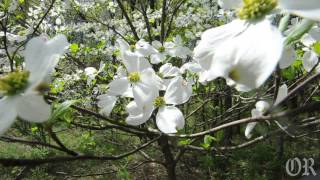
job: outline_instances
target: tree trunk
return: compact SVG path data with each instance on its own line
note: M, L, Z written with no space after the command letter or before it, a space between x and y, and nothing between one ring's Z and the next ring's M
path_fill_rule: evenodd
M161 147L161 149L165 159L165 163L166 169L168 175L168 179L171 180L176 180L176 174L175 170L176 164L171 151L170 148L168 141L168 137L162 136L158 141L158 142Z

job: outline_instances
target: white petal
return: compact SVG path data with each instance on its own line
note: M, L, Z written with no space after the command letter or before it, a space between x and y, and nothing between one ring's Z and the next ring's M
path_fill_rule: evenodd
M96 74L98 72L97 69L96 69L93 67L89 67L85 68L85 73L87 76L91 76Z
M108 95L109 94L105 94L101 95L97 97L98 101L97 105L98 105L99 108L101 108L100 113L106 116L109 116L112 111L112 110L116 103L117 99L117 97Z
M136 53L134 53L130 51L126 51L122 60L126 68L129 73L134 72L138 72L142 71L147 68L150 68L151 66L151 65L146 58L140 56Z
M287 95L288 93L288 89L286 84L282 84L284 85L280 86L278 92L277 97L274 104L276 104L283 100Z
M213 60L213 56L219 46L227 40L235 36L243 31L247 26L245 25L245 21L237 20L232 21L232 22L225 25L214 28L207 30L201 35L201 39L199 43L195 48L194 51L194 59L198 62L199 62L202 68L208 70Z
M194 73L198 73L202 71L202 69L200 65L201 64L199 64L196 62L188 62L181 66L180 71L182 74L185 73L186 69L187 70Z
M302 59L303 61L303 65L304 69L308 72L310 72L315 65L316 65L318 61L318 57L316 53L313 51L309 51L305 52Z
M158 88L149 85L141 82L140 82L133 84L133 95L135 100L139 107L142 107L146 105L152 105L155 98L159 95L159 91Z
M159 110L156 117L156 122L158 129L164 133L176 133L177 131L177 129L181 129L184 127L185 123L185 121L182 112L177 108L173 106L166 106L159 108Z
M122 97L134 98L133 97L133 91L131 86L127 89L128 90L124 92L121 96Z
M161 48L162 46L163 45L159 42L161 41L152 41L152 46L157 49Z
M146 84L150 86L153 86L159 89L161 88L162 84L162 79L158 76L156 75L154 70L152 68L148 68L141 72L140 80L141 82Z
M114 76L115 79L122 78L127 76L127 72L125 68L123 66L119 66L116 73L116 76Z
M156 51L154 47L149 44L149 43L142 39L138 41L136 45L136 51L142 55L145 56L149 56L154 53L156 53Z
M278 3L280 7L281 8L285 11L296 15L314 20L320 21L320 5L319 0L304 0L306 1L300 0L278 0Z
M29 79L31 83L35 84L45 80L49 74L53 71L59 60L59 56L63 54L64 51L69 44L66 37L63 35L58 35L51 39L52 40L47 41L45 37L37 37L33 38L27 43L25 51L25 56L26 70L30 71L30 75Z
M251 116L254 117L258 117L263 115L263 112L260 111L256 109L252 109L251 112Z
M163 76L164 77L168 77L177 76L180 72L179 68L178 68L174 66L173 67L171 63L167 63L163 65L162 65L159 70L159 71Z
M155 53L157 54L152 54L151 57L151 63L153 64L157 64L165 60L166 57L164 53Z
M282 69L284 69L288 67L295 61L297 57L295 51L295 49L291 46L289 47L285 47L281 58L279 63L279 67Z
M317 40L313 37L312 36L310 33L306 33L308 34L304 34L302 38L300 39L301 43L307 47L311 47L314 43L316 43ZM312 29L309 31L310 32Z
M165 99L166 104L171 104L175 105L182 104L188 101L192 94L192 87L191 83L189 83L180 76L178 76L174 78L173 79L168 86L166 92L164 96L164 101Z
M151 116L154 109L154 107L152 106L143 106L142 109L142 113L136 114L138 113L135 113L129 114L129 115L126 119L126 123L130 125L134 125L135 126L140 125L146 122ZM140 111L138 106L136 104L136 107L127 107L127 111L128 109L130 113L131 112L135 109L138 112Z
M159 89L161 88L162 84L160 81L161 79L156 76L154 70L150 68L145 70L140 74L140 81L135 83L134 82L132 86L133 90L133 95L135 100L138 105L138 106L142 107L145 105L151 105L156 97L159 96Z
M41 96L37 94L25 94L20 97L19 98L17 102L17 112L19 117L24 120L31 122L43 122L49 119L51 112L51 106L45 102L43 96Z
M4 133L13 123L17 116L16 107L16 99L5 97L1 99L0 100L0 135Z
M260 87L264 83L274 70L278 63L281 57L283 48L283 37L277 28L273 26L269 20L265 19L265 20L250 25L244 32L220 45L215 54L210 69L209 80L218 77L231 77L237 84L241 85L242 89L237 88L238 90L245 89L249 90Z
M165 49L173 49L176 45L172 42L164 42L164 45Z
M181 46L177 46L179 47L174 48L171 54L172 54L173 57L179 57L183 59L186 59L188 55L189 56L193 55L192 54L192 51L187 47Z
M269 103L265 101L258 101L255 105L257 110L261 112L262 113L267 111L270 107Z
M256 126L257 122L250 122L252 123L248 123L245 130L245 134L246 138L250 139L252 136L252 134L251 133L255 126Z
M119 38L119 39L116 40L116 41L119 45L121 53L123 53L128 50L130 49L130 45L124 40Z
M127 103L126 110L127 113L128 111L129 115L133 115L136 116L143 113L143 108L139 107L138 106L136 102L135 101L131 101L128 105Z
M219 6L220 6L224 9L234 9L239 8L241 7L243 2L241 1L243 0L218 0L218 2Z
M113 80L110 84L109 82L109 86L108 93L110 95L116 96L123 95L127 90L128 89L130 84L129 83L128 79L125 77L126 78L121 78Z

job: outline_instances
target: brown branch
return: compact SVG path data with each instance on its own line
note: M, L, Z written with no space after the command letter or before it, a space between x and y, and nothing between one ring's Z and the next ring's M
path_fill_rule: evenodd
M174 134L166 134L167 136L185 138L190 138L203 136L208 134L213 133L226 128L237 125L252 122L256 122L268 120L280 120L284 117L288 117L295 116L298 114L306 112L318 111L320 108L320 102L316 102L291 110L285 111L278 113L270 115L265 116L255 117L245 118L227 123L221 125L202 132L191 134L180 134L182 135ZM150 129L150 131L156 132L157 130Z
M123 13L123 15L124 15L127 22L130 27L135 39L138 41L140 39L137 33L135 28L132 23L131 19L129 18L128 14L123 5L121 1L122 0L116 0L120 8Z
M67 157L66 156L62 157L58 157L42 159L41 158L37 159L24 159L4 158L0 158L0 163L4 166L35 166L43 164L50 163L68 162L82 160L96 160L101 161L114 160L118 160L133 154L144 148L148 146L159 139L161 137L159 136L135 149L125 153L118 155L103 156L83 155Z
M160 41L163 45L163 43L165 40L165 35L166 37L165 32L165 26L166 16L166 12L167 0L163 0L162 6L162 10L161 25L161 32L160 37Z

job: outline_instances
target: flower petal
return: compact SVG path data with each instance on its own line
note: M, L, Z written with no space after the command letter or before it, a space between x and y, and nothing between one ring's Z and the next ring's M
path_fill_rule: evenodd
M16 104L18 116L22 119L31 122L43 122L49 119L51 112L51 106L45 102L43 96L37 95L39 94L25 94L18 98L17 105Z
M311 71L313 67L317 64L318 60L318 58L317 54L313 51L309 51L305 52L302 58L303 62L303 66L306 71L309 72Z
M99 108L101 108L100 113L106 116L109 116L112 111L114 106L115 106L117 99L117 97L108 95L109 94L105 94L101 95L97 97L98 101L99 102L97 104Z
M282 84L284 85L280 86L278 92L277 97L274 104L277 104L281 101L287 96L288 92L288 88L286 84Z
M301 42L307 47L311 47L312 45L318 41L320 41L320 28L316 26L312 28L311 27L310 31L301 38Z
M305 1L299 0L278 0L278 3L280 7L281 8L285 11L302 17L314 20L320 21L320 5L319 0L309 0Z
M166 55L163 53L154 53L156 54L152 54L151 57L151 63L153 64L157 64L163 61L164 59L165 61Z
M142 39L140 40L136 43L136 51L142 55L145 56L149 56L154 53L156 53L156 51L154 47L144 40Z
M115 79L110 83L109 84L108 94L110 95L117 96L122 95L126 92L129 87L129 85L130 85L128 80L125 76L124 78Z
M239 20L235 20L225 25L210 29L205 31L201 36L201 40L194 50L194 59L198 62L199 62L202 68L208 70L213 60L213 56L219 46L227 40L235 36L245 30L247 26L245 25L245 21Z
M140 125L146 122L151 116L154 109L154 106L149 106L151 105L145 106L143 106L142 109L133 101L132 102L128 104L127 109L128 113L129 111L129 115L126 119L126 123L130 125L134 125L135 126Z
M64 51L69 44L66 37L63 35L58 35L51 39L47 41L45 37L37 37L33 38L27 43L25 51L25 58L26 68L30 73L29 81L33 84L37 85L41 82L45 80L49 74L53 71L59 60L59 56L63 54Z
M159 108L159 110L156 117L156 122L158 129L164 133L176 133L177 131L177 129L181 129L183 128L185 124L185 120L181 111L177 108L173 106L166 106Z
M295 49L291 46L289 47L285 47L281 58L279 62L279 65L280 69L284 69L288 67L295 61L297 57L295 51Z
M217 77L224 77L231 78L236 84L236 88L240 91L244 89L249 90L260 87L264 83L274 70L278 63L281 57L283 48L283 37L277 28L273 26L269 20L265 19L249 26L244 32L220 45L215 54L210 68L209 81Z
M159 70L159 71L163 76L164 77L169 77L176 76L180 73L180 69L174 66L173 67L171 63L167 63L163 65L162 65Z
M4 97L5 98L0 99L0 135L4 133L13 123L17 116L16 107L15 109L16 103L16 99Z
M251 133L255 126L256 126L257 122L250 122L252 123L248 123L245 130L245 135L247 139L249 139L253 136L252 135Z
M199 64L196 62L188 62L181 66L180 71L180 73L183 73L181 74L185 73L186 69L187 70L193 73L198 73L202 71L202 69L200 65L201 64Z
M256 106L256 110L262 113L266 112L270 107L269 103L265 101L259 101L254 105Z
M164 101L165 99L166 104L171 104L175 105L182 104L188 101L192 94L192 87L191 83L189 83L180 76L176 76L178 77L173 78L167 88L166 92L164 96Z
M153 86L148 85L144 83L138 82L133 85L133 95L135 100L139 107L142 107L146 105L152 105L152 104L154 100L159 94L159 89Z

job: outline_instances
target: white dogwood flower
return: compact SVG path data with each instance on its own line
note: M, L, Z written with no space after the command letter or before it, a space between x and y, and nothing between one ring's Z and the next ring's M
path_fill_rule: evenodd
M156 50L156 52L152 54L151 55L151 63L153 64L157 64L164 61L166 59L167 55L171 55L173 54L174 46L175 46L174 43L170 42L164 42L163 46L159 41L154 41L153 40L152 45Z
M200 42L194 50L194 57L205 71L200 74L200 79L210 81L218 77L222 77L226 78L229 85L233 85L238 91L248 91L252 89L257 88L264 83L274 70L282 56L284 39L280 31L272 25L271 21L266 16L272 11L277 8L281 8L282 10L312 19L318 20L319 16L320 4L315 0L310 1L286 0L248 0L240 1L220 0L220 4L229 8L238 8L238 14L239 18L225 25L207 30L202 34Z
M31 122L42 122L49 119L51 108L44 100L40 92L46 82L47 82L49 74L53 71L65 49L69 44L65 36L63 35L56 35L53 39L49 40L43 37L37 37L32 39L27 43L24 55L25 59L26 71L18 72L13 72L3 77L0 77L0 91L4 96L0 101L0 133L2 133L11 126L17 116L22 119Z
M191 85L180 76L176 76L169 84L164 97L156 97L153 101L153 105L146 105L141 108L135 101L130 102L127 106L127 111L129 115L126 120L127 123L131 125L139 125L145 123L151 116L153 111L157 108L159 108L156 117L156 122L158 129L164 133L176 133L178 129L184 128L185 121L182 112L176 107L174 105L182 104L188 101L192 94L192 89Z
M320 21L320 5L318 0L309 0L305 1L297 0L219 0L218 2L220 6L226 9L238 9L241 16L242 11L243 12L252 12L243 14L248 16L265 15L262 13L267 13L274 9L277 9L285 13L288 13L314 20Z
M251 113L252 117L256 117L263 116L263 115L270 107L269 103L265 101L259 101L255 104L256 108L252 109ZM276 105L280 102L286 97L288 93L288 89L286 84L283 84L283 85L279 87L276 100L275 100L274 104ZM245 134L246 138L250 139L252 136L252 131L257 124L259 122L250 122L252 123L248 123L245 130ZM283 126L278 122L276 121L280 128L281 127Z
M258 117L263 115L263 113L267 111L270 107L269 103L265 101L258 101L255 105L256 108L252 109L251 112L251 116L254 117ZM246 138L250 139L252 136L252 134L251 133L255 126L256 126L257 122L250 122L252 123L248 123L245 130L245 134Z
M161 80L155 73L147 59L140 54L131 49L129 45L125 41L118 39L117 41L120 46L120 51L123 63L127 71L125 73L123 68L118 68L118 76L109 84L109 88L106 94L98 96L98 105L101 109L101 113L107 116L110 115L118 96L125 97L133 97L138 106L141 107L149 105L152 105L153 99L159 95L159 90L161 87Z

